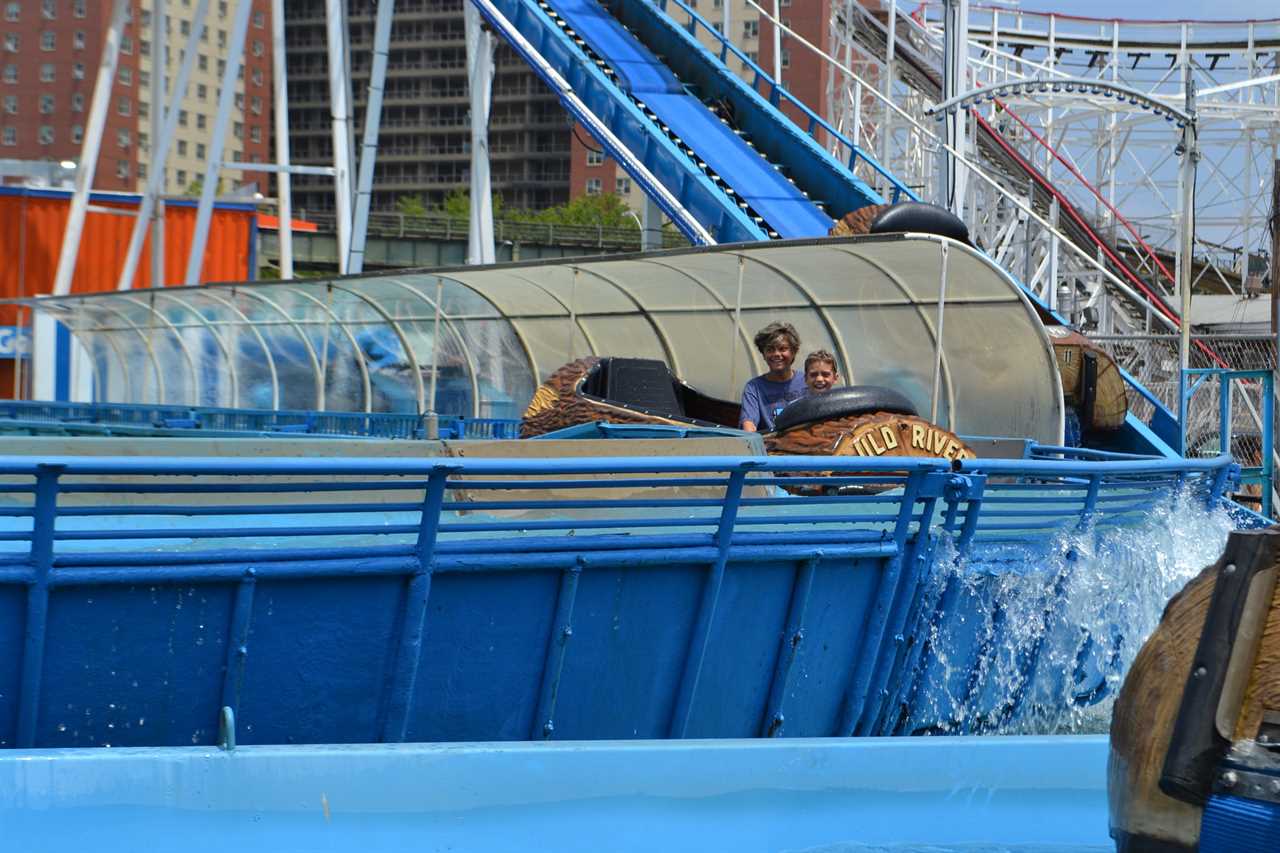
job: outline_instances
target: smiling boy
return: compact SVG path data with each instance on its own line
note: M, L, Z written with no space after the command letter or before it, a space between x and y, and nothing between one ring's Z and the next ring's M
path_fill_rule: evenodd
M755 335L754 343L768 365L767 372L748 381L743 389L740 416L740 429L751 432L773 432L775 418L788 403L806 395L805 377L792 368L799 350L800 340L795 328L789 323L776 322L768 325Z
M840 380L834 356L827 350L817 350L807 356L804 363L804 377L809 397L824 394L830 391Z

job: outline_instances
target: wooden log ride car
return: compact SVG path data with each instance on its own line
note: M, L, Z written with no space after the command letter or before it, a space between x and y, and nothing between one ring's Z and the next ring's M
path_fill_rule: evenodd
M1119 429L1123 426L1128 409L1126 385L1123 375L1111 356L1080 333L1063 326L1045 326L1051 340L1062 380L1064 402L1079 412L1082 429L1087 430L1106 431Z
M1280 527L1266 530L1232 532L1222 557L1189 582L1168 604L1158 627L1137 655L1114 705L1108 777L1111 834L1120 853L1191 853L1196 850L1280 850L1280 585Z
M597 422L738 427L739 404L707 396L672 375L664 362L658 360L612 357L587 357L559 367L538 389L522 417L521 437L532 437L583 423ZM874 386L852 386L793 402L778 417L776 430L763 436L767 452L777 455L863 456L905 456L959 459L977 456L957 435L918 416L908 398L891 389Z

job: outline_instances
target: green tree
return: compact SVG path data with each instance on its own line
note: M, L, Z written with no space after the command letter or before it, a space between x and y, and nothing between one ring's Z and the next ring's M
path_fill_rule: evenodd
M426 213L426 207L422 197L419 195L405 195L397 198L396 205L397 212L406 216L424 216Z
M613 228L638 228L636 221L627 205L619 194L584 195L571 200L565 204L543 210L534 217L535 221L556 225L565 225Z
M456 190L447 197L441 207L443 213L453 219L469 220L470 214L470 199L468 191ZM517 212L507 210L501 196L497 193L492 193L491 203L494 219L517 219L521 218Z

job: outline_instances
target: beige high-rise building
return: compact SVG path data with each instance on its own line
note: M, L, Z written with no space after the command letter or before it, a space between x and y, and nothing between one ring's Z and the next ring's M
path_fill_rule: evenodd
M206 169L210 153L222 79L229 53L235 2L212 0L172 142L168 152L164 192L175 196L194 192ZM272 94L270 0L254 0L245 41L243 68L235 85L235 101L230 113L222 160L226 162L269 162ZM152 12L158 0L136 0L139 44L137 93L139 108L137 179L141 190L150 171L153 111L151 81L156 58L152 46ZM167 17L166 40L167 72L166 93L177 78L195 15L193 0L163 0ZM220 173L222 193L251 184L267 194L268 173L226 170Z

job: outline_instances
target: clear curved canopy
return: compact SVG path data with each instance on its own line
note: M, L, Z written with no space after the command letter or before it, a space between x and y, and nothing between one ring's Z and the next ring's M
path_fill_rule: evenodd
M1023 436L1056 443L1062 434L1061 392L1052 348L1031 305L1016 285L985 256L944 238L909 235L732 246L570 261L519 263L315 280L209 285L28 300L67 325L90 356L96 400L100 401L319 410L426 412L487 417L518 417L541 380L567 361L590 354L664 359L676 375L706 394L736 400L744 381L766 369L752 342L754 331L775 320L791 322L802 336L801 354L824 348L835 354L845 383L887 385L908 395L924 415L936 405L936 422L962 434Z

